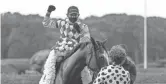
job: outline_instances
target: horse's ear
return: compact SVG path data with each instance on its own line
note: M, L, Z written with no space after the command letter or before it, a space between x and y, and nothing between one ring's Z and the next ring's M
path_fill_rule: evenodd
M107 39L106 39L102 42L103 44L104 46L107 41Z

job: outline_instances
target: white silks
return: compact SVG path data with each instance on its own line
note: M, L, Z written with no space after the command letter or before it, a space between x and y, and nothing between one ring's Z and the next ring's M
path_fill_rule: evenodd
M55 50L52 50L49 54L49 55L45 63L44 67L43 74L39 82L39 84L53 84L56 76L56 69L55 64L56 66L56 60L57 56L55 56Z

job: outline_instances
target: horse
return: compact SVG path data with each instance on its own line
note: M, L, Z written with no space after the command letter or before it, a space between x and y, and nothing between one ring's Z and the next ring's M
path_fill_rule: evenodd
M91 41L89 42L80 43L73 49L69 55L69 57L67 56L65 56L69 58L63 58L65 59L59 66L54 83L55 84L80 84L80 82L76 82L75 80L80 78L81 71L82 71L85 66L86 66L93 71L96 72L100 71L101 68L105 66L108 66L108 53L104 45L106 42L106 40L102 42L98 41L95 41L91 36Z

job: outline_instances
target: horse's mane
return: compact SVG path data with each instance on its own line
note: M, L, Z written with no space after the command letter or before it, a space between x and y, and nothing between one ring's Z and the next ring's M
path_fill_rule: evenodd
M95 51L97 48L97 44L93 37L91 37L91 41L94 46Z

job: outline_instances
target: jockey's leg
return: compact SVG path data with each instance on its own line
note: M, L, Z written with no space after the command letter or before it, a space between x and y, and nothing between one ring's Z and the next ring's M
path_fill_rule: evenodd
M43 74L39 82L39 84L53 84L55 75L55 64L56 62L55 58L56 60L55 52L53 49L49 54L49 55L45 63L44 68Z
M53 84L56 76L56 60L58 56L62 55L62 53L58 51L52 50L49 55L45 63L44 68L43 74L41 79L39 83L40 84Z

